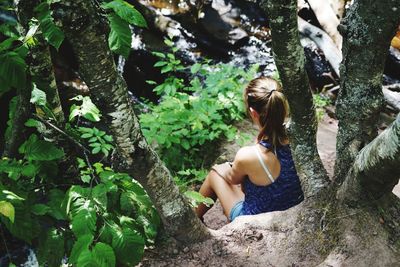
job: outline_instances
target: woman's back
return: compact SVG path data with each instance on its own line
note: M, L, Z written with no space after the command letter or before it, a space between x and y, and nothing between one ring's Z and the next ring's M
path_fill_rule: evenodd
M261 176L261 180L264 179L266 185L260 185L260 177L250 179L248 176L243 183L245 195L245 199L243 205L243 214L255 214L272 211L285 210L300 203L304 198L299 178L296 171L290 149L289 145L278 146L275 154L280 164L280 171L276 172L276 168L277 167L267 163L266 165L270 166ZM261 140L259 144L267 149L271 150L272 148L271 144L264 140ZM258 148L254 147L254 152L256 155ZM272 173L271 177L267 174L268 170ZM262 165L262 163L257 160L257 164ZM277 173L280 175L273 175ZM267 181L271 179L274 181Z

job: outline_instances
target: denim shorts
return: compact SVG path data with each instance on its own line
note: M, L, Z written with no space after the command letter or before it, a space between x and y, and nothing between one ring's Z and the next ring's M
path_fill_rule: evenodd
M230 214L229 219L231 222L237 217L241 215L243 215L243 202L245 201L240 201L236 203L232 208Z

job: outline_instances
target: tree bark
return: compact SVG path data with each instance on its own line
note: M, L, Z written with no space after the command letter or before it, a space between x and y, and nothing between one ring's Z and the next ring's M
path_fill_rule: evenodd
M359 150L377 135L377 121L379 113L384 104L382 89L382 78L384 66L391 40L394 35L399 23L400 11L400 0L391 0L377 1L369 0L367 1L355 1L348 11L339 28L344 37L343 50L343 60L341 66L341 81L338 99L336 104L339 123L339 128L337 140L337 158L335 168L335 180L338 184L342 183L352 165Z
M5 137L5 146L4 151L2 156L6 157L13 158L17 157L18 153L18 149L22 143L26 140L25 132L26 128L24 124L28 119L31 113L30 97L31 95L31 87L27 85L26 87L17 90L17 99L15 112L13 118L12 117L11 131L9 135Z
M106 28L104 22L100 20L92 1L79 0L58 2L54 6L54 16L62 23L62 28L70 43L78 60L80 73L83 79L90 89L91 97L102 112L108 125L115 142L117 154L114 159L116 169L127 173L139 181L148 193L161 217L165 228L168 233L183 242L188 243L204 239L209 236L209 232L196 216L186 200L180 193L169 172L157 155L148 145L141 132L140 126L129 99L126 83L118 73L110 50L107 44Z
M45 92L48 106L53 114L57 124L62 125L65 120L56 84L53 66L50 53L50 49L39 29L36 35L37 43L31 47L27 59L29 70L32 80L37 86L41 90ZM34 15L34 8L42 2L38 0L17 0L15 3L17 7L17 14L21 23L26 33L29 29L29 21Z
M304 66L305 59L303 49L300 43L297 20L297 1L293 0L273 1L265 1L261 1L263 8L269 16L272 36L272 47L277 68L284 88L284 92L288 99L291 111L290 135L291 147L294 156L296 167L300 176L304 192L306 196L311 196L315 195L328 185L329 181L326 171L323 166L316 147L316 136L317 124L311 91L310 90L308 78Z
M345 200L350 203L356 203L360 200L370 198L377 199L388 193L391 193L395 185L399 182L400 174L400 113L396 119L389 128L388 128L360 151L356 158L352 168L348 176L338 192L339 198Z
M36 45L31 48L27 56L26 60L29 67L29 81L25 88L19 88L17 94L17 103L15 113L12 120L11 133L6 143L4 153L3 155L9 157L16 157L18 149L25 139L24 133L25 129L24 123L28 120L32 111L30 101L32 88L31 87L31 82L35 82L39 89L43 90L46 94L48 105L59 125L60 124L64 123L64 116L59 97L52 65L49 47L48 47L40 33L35 37L38 39ZM17 8L16 11L25 33L29 30L29 21L34 15L34 8L41 2L37 0L22 0L20 1L14 1Z

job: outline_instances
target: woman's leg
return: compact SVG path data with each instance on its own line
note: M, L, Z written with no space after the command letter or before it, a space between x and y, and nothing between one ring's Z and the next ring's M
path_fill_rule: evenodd
M207 176L201 187L199 192L205 197L209 197L215 200L217 198L219 199L223 208L225 214L229 219L229 215L232 208L237 202L244 199L244 194L241 189L241 185L232 185L227 182L214 171L212 169ZM206 212L211 208L204 205L205 204L200 204L196 210L197 216L201 219Z

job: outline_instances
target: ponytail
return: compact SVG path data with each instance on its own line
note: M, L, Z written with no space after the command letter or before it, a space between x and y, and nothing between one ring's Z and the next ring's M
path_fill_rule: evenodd
M248 111L250 107L256 110L259 115L259 122L261 126L261 129L256 140L260 141L266 139L270 142L273 147L281 146L287 138L287 135L284 124L289 112L288 113L289 107L286 98L282 92L280 84L272 78L265 77L261 77L251 81L245 90L245 101Z

